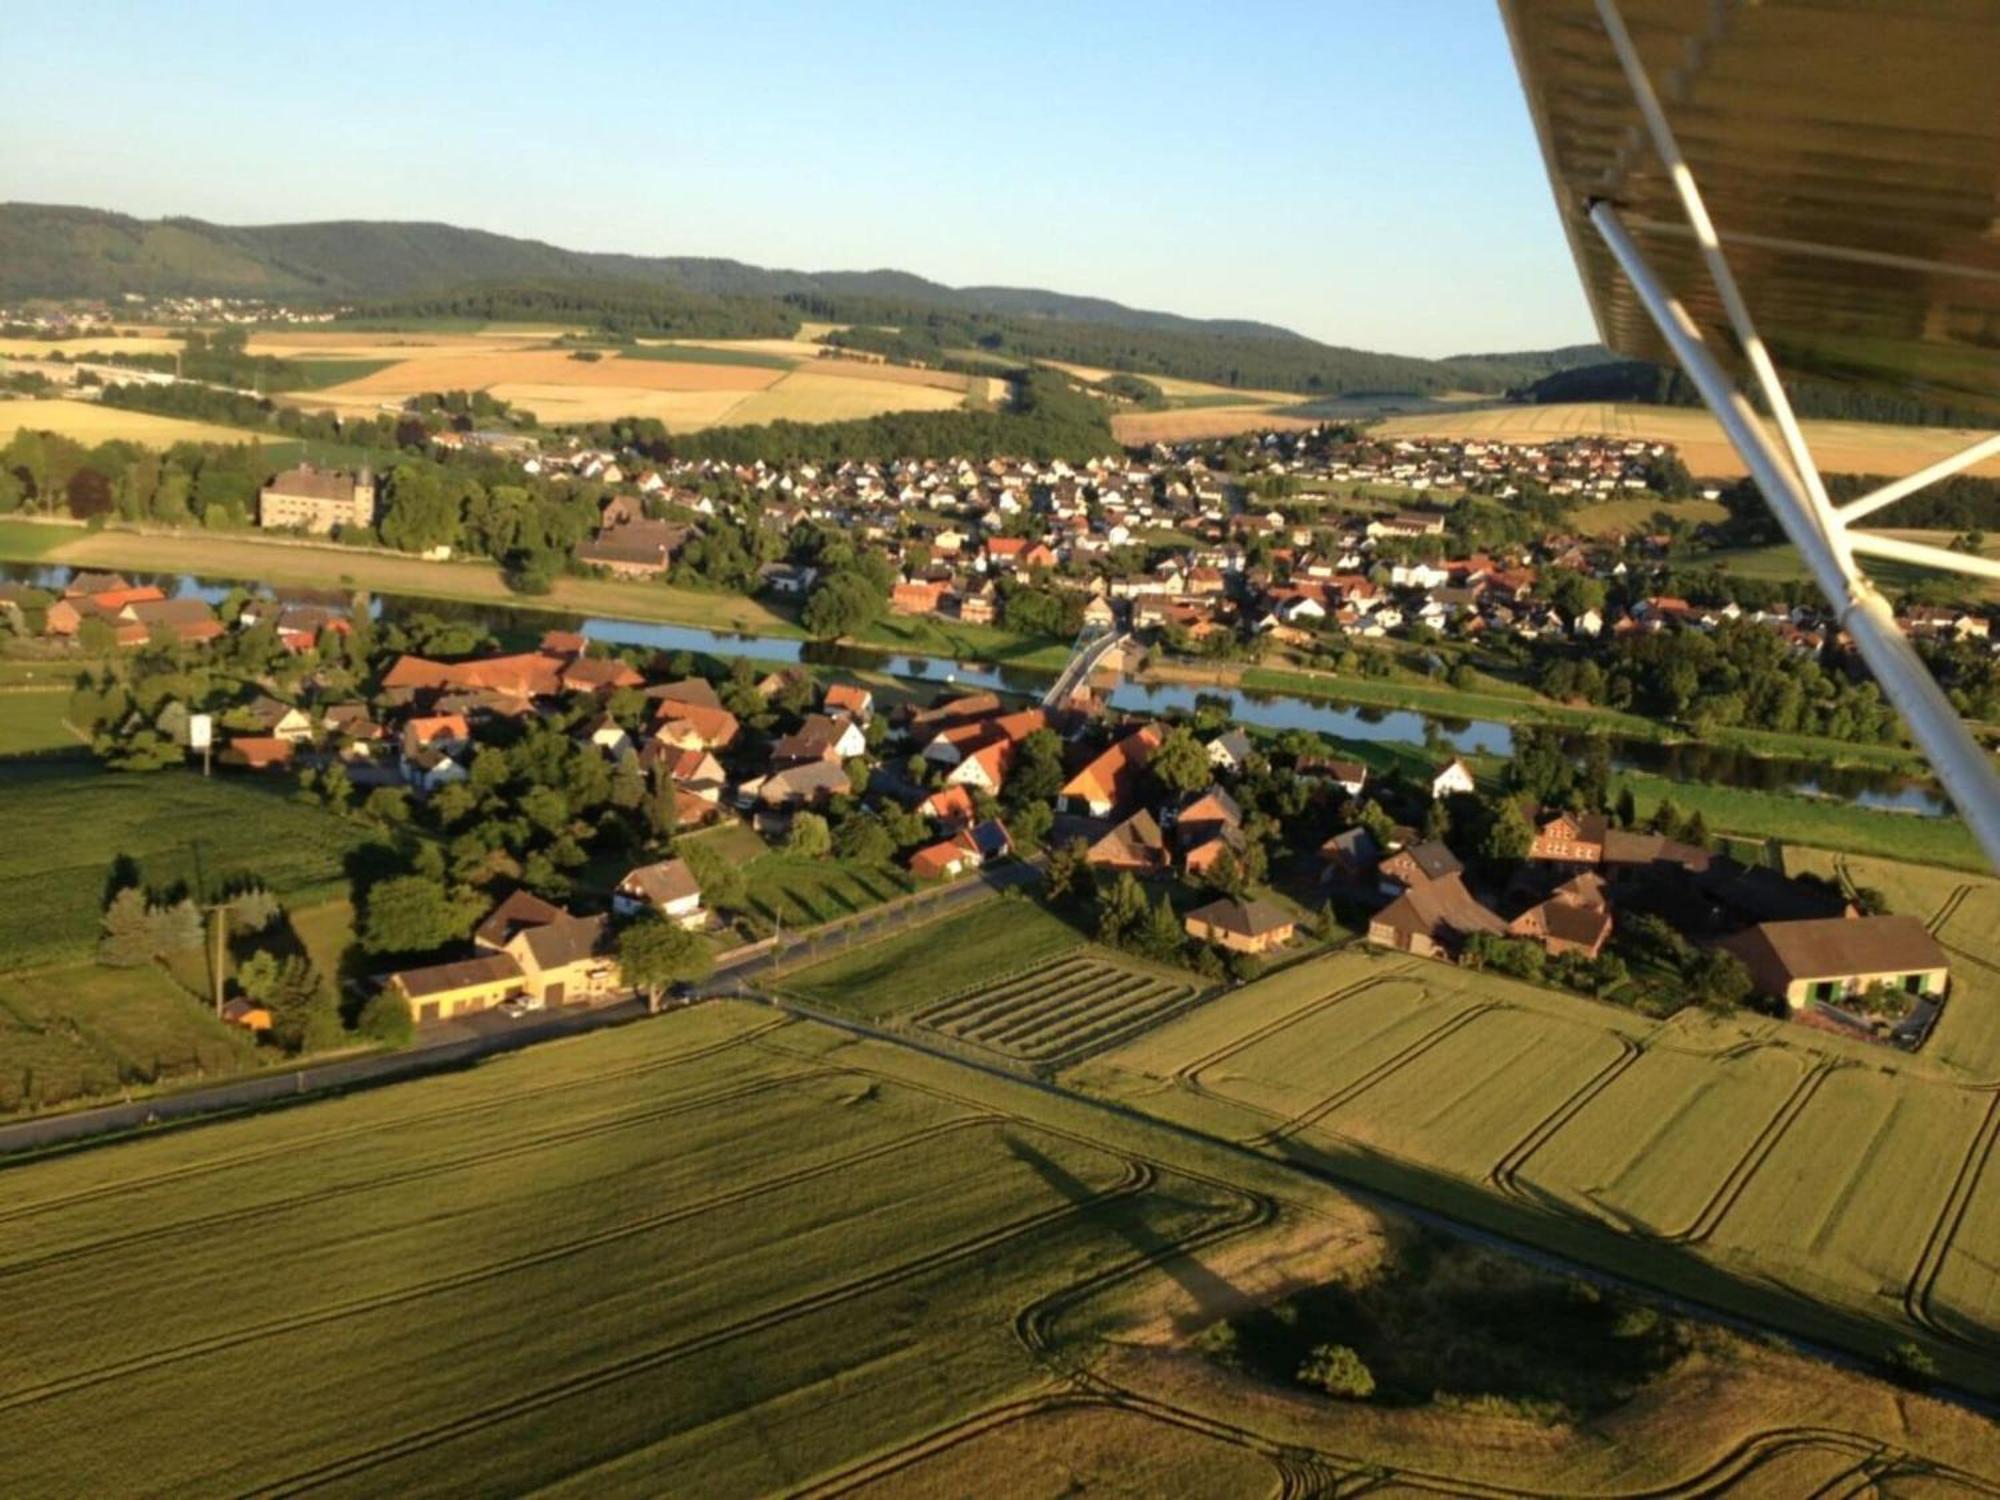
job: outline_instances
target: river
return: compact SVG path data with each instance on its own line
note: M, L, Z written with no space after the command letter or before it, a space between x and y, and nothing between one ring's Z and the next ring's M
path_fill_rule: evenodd
M375 613L385 620L422 613L479 624L496 635L517 637L554 629L578 631L606 643L782 664L833 665L967 688L1034 692L1053 680L1050 672L803 641L795 638L715 632L698 627L375 592ZM1224 704L1237 722L1275 730L1298 729L1359 743L1429 745L1464 753L1507 757L1513 750L1511 727L1493 720L1450 718L1223 687L1124 681L1109 696L1112 707L1133 712L1192 710L1200 699ZM1613 766L1683 781L1828 797L1872 808L1932 817L1953 815L1951 805L1933 781L1883 769L1829 766L1805 759L1758 756L1742 750L1688 743L1673 745L1610 736ZM237 584L185 575L145 575L125 571L133 581L155 584L168 593L220 602ZM0 563L0 576L60 589L72 571L65 566ZM346 603L348 594L277 589L282 598Z

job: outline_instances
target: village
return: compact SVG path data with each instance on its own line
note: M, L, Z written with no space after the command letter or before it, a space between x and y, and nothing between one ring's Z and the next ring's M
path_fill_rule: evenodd
M1102 689L1142 644L1115 629L1136 601L1091 595L1109 659L1058 701L985 691L887 689L841 675L603 646L576 632L548 631L531 649L439 656L392 648L382 627L342 605L249 594L219 609L114 575L78 573L45 602L9 585L9 608L59 649L124 651L130 668L104 676L80 711L109 765L213 764L216 774L296 778L302 796L452 842L451 897L478 906L478 925L417 963L371 970L365 982L399 998L417 1024L614 999L635 988L619 965L619 928L644 916L703 937L690 979L776 942L713 840L723 834L738 864L762 848L894 864L914 896L1020 862L1037 867L1049 903L1155 960L1189 967L1213 984L1241 980L1350 936L1385 950L1519 975L1667 1014L1685 1004L1756 1005L1859 1038L1920 1044L1945 1001L1948 956L1914 917L1860 907L1836 886L1741 863L1693 825L1608 807L1605 787L1569 773L1532 787L1511 766L1477 777L1463 760L1381 772L1315 735L1251 733L1212 711L1161 717L1112 711ZM177 697L191 659L233 651L236 687ZM253 998L235 998L225 1013L254 1030L270 1020Z

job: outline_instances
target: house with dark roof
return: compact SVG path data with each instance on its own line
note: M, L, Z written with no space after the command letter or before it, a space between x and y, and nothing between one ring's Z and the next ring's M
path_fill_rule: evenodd
M1371 918L1366 936L1368 942L1418 956L1449 959L1455 956L1464 939L1476 933L1505 934L1506 924L1466 889L1458 872L1412 886Z
M613 908L621 915L630 916L649 911L687 928L697 928L705 923L707 914L702 905L700 886L687 862L679 858L670 858L632 869L622 878L612 894Z
M1941 997L1949 983L1949 960L1944 949L1917 918L1905 914L1847 918L1836 917L1761 923L1722 941L1720 946L1743 962L1759 992L1785 1001L1794 1010L1816 1002L1839 1002L1877 987L1920 997Z
M1451 849L1441 841L1430 840L1397 850L1380 861L1377 867L1378 879L1383 895L1391 895L1462 875L1463 866Z
M1096 868L1127 871L1142 875L1165 871L1170 866L1170 856L1162 830L1151 812L1142 808L1112 828L1088 848L1085 862Z
M1183 920L1184 929L1191 938L1237 953L1265 954L1292 940L1296 931L1296 919L1272 903L1260 899L1246 900L1224 898L1190 911Z

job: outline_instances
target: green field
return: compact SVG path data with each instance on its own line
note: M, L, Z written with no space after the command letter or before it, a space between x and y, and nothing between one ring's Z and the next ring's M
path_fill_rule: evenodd
M65 721L68 696L66 688L53 686L45 689L0 692L0 757L79 749L81 742Z
M1449 966L1355 949L1308 962L1228 994L1065 1073L1071 1085L1189 1128L1447 1209L1665 1284L1748 1307L1782 1305L1799 1327L1881 1348L1897 1328L1943 1328L1983 1381L2000 1380L2000 1273L1988 1273L1982 1249L2000 1235L2000 1172L1985 1163L2000 1117L1991 1089L2000 1075L2000 964L1958 955L1940 1034L1917 1056L1834 1038L1750 1013L1720 1021L1691 1010L1658 1024L1619 1008ZM1959 921L1980 953L2000 950L2000 884L1951 899L1943 936L1950 943Z
M1871 1473L1886 1482L1902 1471L1960 1485L2000 1472L2000 1448L1984 1419L1730 1334L1672 1328L1690 1351L1581 1428L1510 1414L1519 1362L1497 1331L1535 1318L1540 1298L1581 1305L1551 1276L1517 1266L1441 1292L1406 1354L1433 1398L1356 1406L1224 1368L1196 1351L1204 1329L1343 1277L1422 1278L1414 1233L1296 1171L1021 1085L744 1005L719 1004L536 1048L461 1072L7 1169L0 1268L13 1311L0 1355L0 1491L12 1496L215 1493L686 1495L1193 1495L1218 1497L1364 1493L1801 1493L1887 1451ZM1488 1265L1484 1251L1459 1246L1451 1264ZM1468 1367L1502 1371L1500 1383L1469 1383Z
M1614 775L1612 796L1629 786L1642 819L1650 816L1661 800L1670 798L1684 815L1699 811L1711 832L1725 832L1927 866L1938 866L1983 874L1990 868L1968 829L1957 817L1929 817L1871 809L1836 799L1747 790L1721 785L1674 781L1644 773L1621 772Z
M816 926L874 907L908 893L913 888L907 873L893 866L863 865L830 857L815 859L771 849L749 860L742 868L748 885L748 907L767 921L793 930Z
M1125 1034L1160 1021L1195 998L1198 988L1187 974L1139 962L1124 955L1093 947L989 979L962 993L944 998L910 1016L912 1023L1007 1060L1058 1066L1090 1050L1104 1048Z
M84 964L6 974L0 981L0 1114L59 1108L84 1100L154 1087L223 1077L259 1066L258 1047L246 1032L223 1023L198 999L155 966L113 970Z
M785 977L784 988L803 999L861 1017L885 1017L960 995L1081 947L1082 935L1035 903L1005 897L979 904L970 911L907 929Z
M289 800L288 785L225 775L207 781L189 770L122 776L87 762L19 761L0 767L0 825L10 834L0 852L0 971L78 961L92 955L112 861L123 855L137 862L144 883L159 890L199 880L218 885L253 876L286 901L310 901L344 893L343 858L368 837L359 826Z

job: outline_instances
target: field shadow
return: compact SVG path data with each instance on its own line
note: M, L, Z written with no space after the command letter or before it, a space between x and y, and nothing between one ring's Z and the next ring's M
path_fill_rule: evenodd
M1133 1247L1144 1264L1169 1276L1194 1303L1197 1322L1207 1323L1241 1305L1242 1297L1236 1288L1146 1221L1143 1215L1112 1215L1099 1218ZM1093 1206L1103 1195L1010 1131L1006 1139L1008 1153L1034 1170L1049 1185L1079 1207Z

